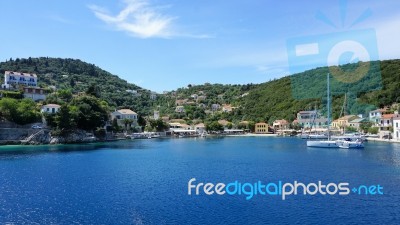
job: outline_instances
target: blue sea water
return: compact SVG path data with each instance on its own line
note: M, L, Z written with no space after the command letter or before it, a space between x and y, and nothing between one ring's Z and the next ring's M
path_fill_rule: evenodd
M254 137L225 137L227 138L185 139L158 139L125 141L101 144L47 146L0 146L0 223L23 224L400 224L400 145L383 143L367 143L364 150L322 149L305 147L304 140L292 138ZM365 185L382 185L384 191L384 195L359 195L352 193L346 196L334 195L306 195L288 196L285 201L279 196L257 195L248 201L244 195L188 195L188 181L192 178L196 178L196 182L228 183L233 181L246 182L291 182L298 181L306 183L322 181L326 183L335 182L349 182L350 186Z

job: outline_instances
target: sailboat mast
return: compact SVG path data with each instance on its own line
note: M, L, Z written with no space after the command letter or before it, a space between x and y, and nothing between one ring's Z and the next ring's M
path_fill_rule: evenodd
M328 122L327 120L328 124L328 140L330 140L330 91L329 72L327 75L327 112L328 116L327 114Z

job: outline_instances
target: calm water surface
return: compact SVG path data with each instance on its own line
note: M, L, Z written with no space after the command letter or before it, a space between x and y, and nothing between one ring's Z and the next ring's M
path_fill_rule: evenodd
M67 146L0 146L0 223L35 224L400 224L400 145L383 143L367 143L365 150L347 150L306 148L304 140L295 138L229 137L223 138L191 139L161 139L126 141L103 144L71 145ZM352 185L365 185L379 184L384 187L384 195L376 196L355 195L341 196L290 196L283 202L279 196L256 196L247 202L245 196L213 195L188 196L187 191L187 184L190 178L196 178L198 182L228 183L237 180L241 182L255 182L259 180L266 182L292 182L296 180L303 182L348 182Z

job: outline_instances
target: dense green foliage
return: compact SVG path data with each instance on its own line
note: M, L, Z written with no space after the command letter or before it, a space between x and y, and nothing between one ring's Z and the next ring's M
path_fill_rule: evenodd
M224 126L219 123L217 122L219 121L211 121L213 122L209 122L205 123L205 128L207 132L215 132L222 131L224 130Z
M242 106L243 110L241 114L246 120L263 120L271 123L273 120L282 118L291 121L295 118L297 112L301 110L310 110L316 108L321 110L326 116L326 74L331 71L324 67L311 70L265 83L260 84L249 92L249 95L241 98L238 104ZM339 118L344 100L344 93L351 92L347 97L347 107L345 108L346 114L363 114L366 116L367 112L378 107L389 106L400 101L400 60L389 60L378 62L370 62L370 70L364 78L357 82L346 85L339 85L331 75L332 101L332 106L331 113L334 119ZM292 84L293 80L297 82L301 81L300 88L294 92L292 87L299 84ZM344 65L344 71L353 69L356 64ZM308 97L308 99L294 98L303 96ZM294 75L297 79L292 79ZM302 91L305 93L298 93ZM314 95L316 98L312 99Z
M76 59L63 59L59 58L39 57L41 58L15 59L11 59L0 63L0 73L2 78L4 71L8 70L13 71L35 73L38 75L39 86L44 87L54 86L58 89L70 90L74 94L88 91L92 93L97 91L101 98L107 101L110 106L116 107L133 109L140 114L149 114L153 106L152 102L149 97L151 92L146 90L119 78L119 77L101 69L93 64L86 63ZM137 96L125 90L134 90L138 92ZM89 90L96 83L98 90Z
M318 68L301 73L259 84L235 85L210 84L198 85L191 84L184 88L151 98L151 92L129 83L91 64L86 63L79 60L41 57L41 58L15 59L0 63L0 73L4 74L5 70L38 73L40 86L49 88L53 85L57 87L57 91L49 94L45 103L67 104L72 117L76 119L77 124L95 120L104 121L103 112L93 118L86 118L83 114L87 113L94 106L82 99L79 104L72 96L85 93L89 96L101 98L95 105L101 104L105 111L110 111L116 108L130 108L142 116L140 125L144 128L145 124L143 117L152 115L154 110L158 110L161 116L168 116L172 119L185 119L189 124L201 121L208 123L222 119L225 119L234 123L234 127L244 120L255 122L265 121L271 123L276 119L295 120L297 111L304 110L320 109L326 116L326 76L327 72L334 73L331 77L332 97L332 114L334 119L340 116L344 99L344 93L348 93L345 114L364 114L369 110L379 107L388 106L400 100L400 60L389 60L385 61L344 65L340 67L340 73L335 72L339 68ZM336 79L347 71L354 71L358 66L363 69L360 71L367 74L359 80L341 86ZM212 109L212 104L228 104L235 108L230 113ZM185 100L183 112L175 111L179 100ZM198 95L205 98L198 99ZM79 125L85 129L89 128ZM94 123L88 126L93 127Z
M0 97L12 98L17 99L22 99L23 97L23 93L20 91L12 91L0 90Z
M76 129L81 129L89 131L96 131L96 129L103 127L108 119L108 104L93 96L89 95L84 95L73 98L70 103L64 103L56 114L46 114L44 115L48 125L56 129L62 133L67 133Z
M40 121L41 116L35 102L28 98L20 100L15 99L11 98L2 98L0 101L0 118L3 118L9 121L14 122L21 125L32 123Z
M156 120L149 120L148 126L146 128L147 131L160 132L167 131L169 129L169 125L162 120L160 119Z

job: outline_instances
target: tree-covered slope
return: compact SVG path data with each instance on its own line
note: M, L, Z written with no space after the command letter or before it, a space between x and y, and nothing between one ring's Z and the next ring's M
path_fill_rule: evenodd
M243 107L243 115L250 119L266 120L270 122L277 118L282 118L293 120L297 112L301 110L311 110L315 108L326 110L326 104L327 74L330 73L332 101L332 112L333 118L339 117L344 100L344 94L348 92L347 101L347 113L357 114L360 113L364 114L377 107L389 106L400 101L400 60L387 60L378 62L368 62L369 70L360 71L366 74L359 77L359 79L342 82L338 81L338 77L342 74L336 74L334 69L326 67L318 68L293 75L272 81L260 84L249 92L249 95L241 99L239 104ZM352 64L341 66L341 71L355 72L355 68L366 66L367 63L360 63L360 65Z
M207 117L217 119L225 119L235 122L243 120L264 121L271 122L276 119L286 119L290 121L294 120L297 112L301 110L311 110L315 108L321 109L325 114L326 104L326 74L331 72L332 102L332 114L335 119L339 116L344 100L344 93L350 92L348 99L347 113L363 113L374 108L387 106L400 101L400 60L392 60L344 65L339 68L333 67L322 67L263 83L259 84L233 85L211 84L207 83L203 85L189 85L163 95L158 95L156 99L150 99L151 92L121 79L117 76L105 71L94 65L83 62L79 60L41 57L41 58L15 59L0 63L0 72L2 77L5 70L34 73L38 74L40 85L44 87L53 85L60 89L70 89L74 93L86 91L92 84L96 84L100 91L100 97L113 107L119 107L130 108L145 116L152 115L153 110L158 110L162 116L169 116L173 118L177 116L175 109L177 100L186 100L192 103L187 108L187 114L179 114L179 118L191 120L196 119L200 115L204 119L204 111L210 110L211 104L231 104L235 109L230 113L211 113ZM346 71L362 75L346 82ZM200 101L194 99L192 95L205 96L206 98ZM130 93L125 90L135 90L138 94Z
M85 91L93 84L97 85L100 91L101 98L107 101L110 106L121 107L127 107L135 110L141 113L145 114L149 113L152 107L152 102L149 97L151 91L143 89L137 85L131 84L115 75L101 69L93 64L90 64L77 59L69 59L40 57L42 58L12 59L0 63L0 73L2 78L6 70L22 72L35 73L38 75L38 82L41 87L56 86L57 89L69 89L76 93ZM138 94L131 94L125 90L133 90L138 91Z

